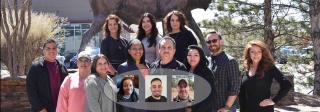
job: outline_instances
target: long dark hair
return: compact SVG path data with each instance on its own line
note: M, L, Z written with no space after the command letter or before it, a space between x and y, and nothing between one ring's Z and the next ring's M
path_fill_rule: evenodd
M177 16L180 23L180 29L181 31L186 30L188 30L183 26L187 25L186 17L185 16L182 12L175 10L170 12L169 12L164 19L165 25L166 33L168 33L172 32L172 30L170 21L172 16L173 15Z
M121 30L121 21L119 17L116 15L112 14L108 16L105 21L105 36L108 37L110 36L110 30L108 28L108 22L111 20L115 20L116 21L118 25L117 38L121 37L120 36Z
M156 22L155 18L152 14L148 13L144 13L140 19L139 21L138 32L137 37L141 42L142 40L142 39L146 37L146 33L143 28L142 25L143 20L145 17L149 18L150 22L151 22L151 26L152 26L150 38L148 39L149 45L148 47L151 47L156 46L156 38L158 35L158 30L156 26Z
M197 50L199 53L200 59L199 63L195 69L196 70L202 68L207 67L209 63L209 61L207 60L203 50L199 46L195 45L189 45L187 51L188 51L186 55L186 57L187 57L189 51L192 50ZM187 62L186 65L187 70L189 70L191 67L187 60L187 58L186 59L185 62Z
M107 59L106 60L108 65L109 63L110 65L109 59L105 56L103 54L99 54L95 56L92 63L91 69L91 73L94 74L98 74L96 70L98 60L101 58Z
M145 60L145 50L143 46L143 44L140 40L136 39L132 39L131 42L130 40L127 48L127 51L131 48L132 45L137 44L141 44L142 45L143 53L140 59L140 64L145 64L146 63ZM128 57L127 61L130 62L135 62L135 61L132 56L128 53L127 53L128 55Z
M124 94L123 84L125 80L131 80L132 84L133 82L133 81L132 77L124 77L121 81L120 85L119 86L119 90L117 94L117 99L118 101L123 98L121 97L125 95ZM139 101L138 100L138 96L134 88L134 87L133 85L133 90L130 96L130 98L132 101L133 102Z

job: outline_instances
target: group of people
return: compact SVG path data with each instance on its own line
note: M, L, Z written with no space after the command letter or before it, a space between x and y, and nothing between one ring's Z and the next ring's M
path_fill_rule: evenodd
M91 59L89 55L85 52L79 52L77 60L78 71L68 75L68 71L60 62L56 60L57 52L57 43L52 39L47 40L43 46L43 57L34 61L27 76L27 91L32 111L49 112L119 112L146 111L117 105L117 102L135 102L139 101L139 92L135 88L134 80L136 76L130 77L125 77L118 81L112 78L118 74L134 71L133 74L143 77L139 80L142 80L150 75L157 74L160 69L173 69L188 72L203 78L209 83L211 91L209 95L202 101L189 107L184 111L201 112L225 112L229 111L236 112L237 106L238 98L241 112L273 111L273 105L286 95L292 85L276 67L271 54L266 44L261 41L255 40L249 42L245 48L243 56L244 70L240 72L238 63L234 58L223 51L223 38L218 32L209 32L205 38L208 47L211 53L210 57L206 57L204 51L197 44L197 40L189 30L185 28L186 22L184 14L179 11L171 11L164 19L167 35L162 37L158 34L155 18L152 14L148 13L143 14L139 22L137 37L128 41L127 38L120 36L121 28L121 19L115 15L110 15L106 18L105 25L105 37L102 41L100 54ZM158 94L160 79L155 79L151 81L151 86L155 91L145 101L163 101L164 97ZM277 95L272 98L270 90L273 79L280 83L280 89ZM195 101L200 96L196 96L202 86L195 85L194 89L195 93ZM179 101L188 100L189 97L179 97ZM184 86L188 83L181 82ZM193 81L197 84L197 78Z

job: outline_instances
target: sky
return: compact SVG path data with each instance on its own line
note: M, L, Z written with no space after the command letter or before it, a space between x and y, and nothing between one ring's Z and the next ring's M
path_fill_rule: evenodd
M193 17L197 23L203 21L201 20L210 19L214 19L215 17L214 18L215 11L211 10L197 9L195 9L191 11Z
M212 10L208 9L209 10L199 9L195 9L191 11L191 12L193 16L193 17L197 23L202 21L203 20L208 19L212 19L216 18L214 17L216 10ZM299 14L296 13L298 12L291 10L289 10L290 15L287 17L292 17L302 19L301 15ZM282 3L289 4L290 2L290 0L274 0L273 3ZM259 4L263 3L264 0L247 0L252 3Z

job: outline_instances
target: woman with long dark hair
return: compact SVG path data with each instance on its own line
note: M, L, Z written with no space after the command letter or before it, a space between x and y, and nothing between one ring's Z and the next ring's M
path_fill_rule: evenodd
M253 40L248 43L245 48L244 53L244 66L245 72L242 78L242 82L239 95L240 105L240 112L272 112L275 110L273 105L286 95L292 86L290 82L284 76L275 65L270 51L265 43L257 40ZM274 78L280 85L280 89L275 97L271 97L271 85Z
M186 18L182 12L174 10L174 11L169 12L164 19L166 32L171 37L175 40L176 44L176 50L175 57L177 60L186 64L185 59L185 55L187 51L188 46L191 45L197 45L197 41L192 32L188 30L185 26L187 24L186 19Z
M209 63L202 49L199 47L195 45L190 45L187 49L187 61L186 65L187 69L189 72L199 76L200 77L204 79L210 84L211 90L209 96L199 103L193 106L192 107L192 112L211 112L213 109L213 100L214 100L213 96L215 92L214 80L214 76L210 69L208 67L208 63ZM199 81L198 77L195 77L195 100L199 99L199 97L204 97L202 96L197 96L197 92L199 92L201 87L201 85L197 85L197 81Z
M88 76L86 80L85 81L85 87L87 98L87 112L116 112L116 103L114 103L118 100L116 99L117 95L116 94L117 88L113 80L110 78L110 74L114 74L112 66L109 61L107 57L102 54L98 54L98 55L94 57L91 69L91 71L93 75Z
M158 51L157 45L159 41L161 38L159 34L158 35L158 30L156 26L156 22L155 18L152 14L148 13L144 13L140 19L138 28L137 39L138 39L143 43L145 51L146 57L145 57L147 62L150 63L154 62L159 56Z
M112 14L108 16L105 21L105 37L102 41L101 44L100 53L105 55L109 60L110 58L110 62L114 68L117 68L119 65L127 60L127 53L126 49L128 42L125 38L120 36L121 30L121 21L119 17L115 15Z

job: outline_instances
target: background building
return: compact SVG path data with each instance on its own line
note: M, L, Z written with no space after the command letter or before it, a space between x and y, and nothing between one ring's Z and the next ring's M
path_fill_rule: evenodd
M60 53L60 54L67 55L73 53L77 53L80 46L82 35L88 30L89 30L93 17L89 2L89 0L33 0L32 5L33 11L40 12L54 13L58 16L67 18L68 22L69 23L62 27L65 31L64 34L65 38L63 51L62 49ZM100 47L100 42L104 37L103 31L93 37L93 38L88 45L88 46L93 47ZM128 27L125 27L122 34L120 35L125 35L125 37L129 37L130 33L127 31L130 31Z

